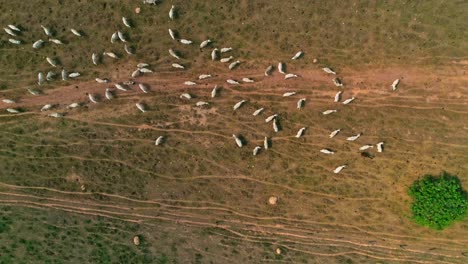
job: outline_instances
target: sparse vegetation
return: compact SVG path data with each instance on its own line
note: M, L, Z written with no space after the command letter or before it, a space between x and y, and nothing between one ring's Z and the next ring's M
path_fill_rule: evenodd
M468 212L468 199L467 194L463 189L458 178L444 171L440 176L427 175L415 182L409 189L409 193L413 200L411 207L414 220L421 225L440 230L444 229L456 221L464 218Z
M278 260L284 263L465 262L460 253L466 250L467 225L463 222L437 234L416 229L409 219L399 217L405 214L406 185L413 181L419 165L432 170L468 171L465 135L461 132L466 121L466 77L460 67L466 67L468 44L464 32L467 27L465 2L434 0L422 1L311 1L307 0L289 1L164 1L158 6L141 5L141 0L44 0L40 1L3 1L0 7L1 28L11 23L26 28L19 37L26 44L13 47L2 30L0 37L0 99L11 98L25 105L21 115L0 114L0 263L257 263ZM91 87L102 94L106 85L86 82L98 76L122 82L139 61L149 63L155 72L135 79L149 83L152 92L144 94L134 91L118 93L114 101L88 105L84 92ZM59 71L44 61L45 56L57 58L65 69L82 73L76 80L56 80L37 87L37 72ZM358 94L359 100L345 108L330 101L337 89L319 68L332 66L346 86L345 99ZM232 55L243 62L237 70L225 71L210 59L211 48L233 46ZM286 62L288 71L300 74L296 81L282 83L276 69L271 77L263 79L263 72L268 63L276 66L279 60ZM65 45L48 44L34 51L30 45L39 38L46 39L40 24L52 28ZM110 44L110 35L116 30L122 30L136 50L136 55L127 56L121 43ZM59 103L58 110L68 111L64 119L50 119L37 110L45 103ZM364 159L356 150L359 144L374 144L385 139L386 152L377 154L374 147ZM173 48L182 54L186 71L172 69L167 48ZM180 84L206 72L217 74L205 84L188 88ZM91 63L91 54L111 51L123 56L117 61L104 58L97 67ZM281 131L273 135L271 125L260 120L273 112L281 115ZM168 27L195 41L193 46L180 45L168 37ZM307 99L304 109L296 109L296 98L284 98L280 95L291 88ZM199 100L210 101L210 106L202 109L193 107L194 100L179 100L180 93L190 92ZM230 87L223 77L252 77L256 83ZM253 157L251 148L262 143L265 136L271 137L270 148ZM333 175L329 171L346 160L351 164L345 175ZM389 97L390 81L405 76L401 88ZM339 114L324 119L319 113L333 105L341 108ZM236 148L231 133L243 134L246 140L244 148ZM345 142L342 137L364 131L362 142ZM167 14L172 3L180 9L180 17L172 22ZM316 150L336 146L337 153L326 159ZM65 99L83 102L80 108L65 110ZM135 102L143 101L151 110L142 115L135 108ZM208 38L214 40L209 48L199 51L198 42ZM307 126L306 135L299 139L290 139L301 126ZM215 83L221 86L219 97L211 99L210 92ZM125 14L136 27L126 29L120 20ZM232 105L246 98L249 103L233 113ZM299 50L306 51L302 59L291 62L290 57ZM344 131L332 140L327 135L338 126ZM84 37L79 39L70 32L70 26L84 32ZM155 139L161 135L168 139L164 144L155 148ZM263 115L254 118L251 112L265 106ZM31 96L25 88L40 89L41 95ZM134 245L134 235L139 235L141 245ZM133 13L135 6L141 7L141 14ZM407 250L401 241L415 249ZM466 182L466 175L460 175L462 182ZM276 195L272 206L270 195Z

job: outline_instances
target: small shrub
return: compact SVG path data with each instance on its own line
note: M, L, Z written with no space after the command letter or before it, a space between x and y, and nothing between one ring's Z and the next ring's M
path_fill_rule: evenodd
M413 202L411 206L412 216L417 223L434 229L441 230L452 224L454 222L462 219L467 215L468 209L468 200L466 192L463 190L458 178L445 172L438 176L427 175L415 182L409 189L409 195L413 198Z

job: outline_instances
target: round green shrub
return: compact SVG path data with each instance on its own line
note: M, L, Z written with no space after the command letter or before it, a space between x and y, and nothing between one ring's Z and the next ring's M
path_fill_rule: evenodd
M413 198L413 202L411 206L412 216L417 223L434 229L441 230L452 224L454 222L462 219L467 215L468 209L468 194L464 191L458 178L445 172L438 176L427 175L413 183L409 190L409 195Z

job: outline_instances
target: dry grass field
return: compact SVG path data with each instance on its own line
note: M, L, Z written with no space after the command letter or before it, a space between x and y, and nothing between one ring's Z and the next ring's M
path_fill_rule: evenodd
M442 231L435 231L419 226L410 220L408 186L424 174L445 171L458 175L464 187L468 188L468 104L467 3L462 1L164 1L156 6L141 5L141 1L85 1L41 0L2 3L0 10L1 25L16 24L25 30L18 38L27 44L17 46L8 43L8 36L3 31L0 38L0 98L15 99L22 113L13 115L4 110L11 105L0 102L0 263L396 263L468 263L468 221L462 221ZM109 77L113 83L127 80L138 62L148 62L154 72L134 79L151 86L151 93L143 94L135 84L129 92L118 92L114 100L90 104L85 93L103 94L108 85L95 83L94 77ZM37 72L53 70L45 60L46 56L58 58L62 68L83 74L78 79L37 84ZM231 72L225 64L210 61L212 47L234 47L230 54L243 63ZM31 46L34 41L45 36L40 24L51 27L65 44L60 46L49 43L35 51ZM110 37L115 30L124 30L136 52L135 56L125 54L122 43L110 44ZM269 64L275 65L285 61L288 71L300 76L287 81L276 69L270 78L262 74ZM372 159L361 157L359 146L385 141L384 153L371 149ZM91 63L91 54L112 51L123 57L117 61L106 57L98 67ZM166 52L170 48L180 51L186 70L176 70L170 66L175 60ZM195 45L185 46L170 39L167 28L175 28L181 37L194 40ZM326 66L333 67L345 84L341 89L332 84L332 77L320 69ZM278 112L281 130L276 134L264 118ZM271 148L252 157L253 147L263 144L264 136L271 137ZM344 99L357 97L349 106L332 102L337 90L342 90ZM245 77L253 78L256 83L235 85L225 83L228 78L239 80ZM178 7L178 17L172 22L167 16L172 3ZM232 134L243 135L246 145L241 148L236 147ZM214 40L209 49L199 50L199 43L208 38ZM69 31L72 27L84 31L84 38L74 37ZM128 29L122 23L121 16L129 17L135 27ZM138 101L147 104L148 112L140 113L135 106ZM38 111L46 103L60 105L48 112ZM65 107L72 102L83 102L81 107L68 111ZM197 76L206 73L214 74L213 78L198 82ZM392 91L390 84L397 78L402 79L398 90ZM306 53L297 62L290 59L300 49ZM217 98L210 97L214 85L222 87ZM296 109L296 101L307 97L304 109ZM164 144L155 147L154 140L161 135L166 137ZM332 169L342 164L349 165L339 174L334 174ZM178 98L185 91L195 96L191 101ZM62 119L47 117L52 112L67 113ZM320 154L322 147L336 150L334 155ZM42 94L35 96L28 94L27 88L40 89ZM344 139L358 133L363 134L355 143ZM308 127L303 138L294 137L301 127ZM321 111L337 108L337 113L325 117ZM131 239L138 234L143 243L136 247ZM244 99L247 103L234 112L233 105ZM276 206L267 203L270 196L279 197ZM337 128L343 129L334 139L327 136ZM196 101L208 101L210 106L195 107ZM261 106L266 110L256 117L251 114ZM297 91L294 97L282 97L288 91ZM137 5L142 9L140 15L132 12ZM196 86L183 85L188 80L197 82Z

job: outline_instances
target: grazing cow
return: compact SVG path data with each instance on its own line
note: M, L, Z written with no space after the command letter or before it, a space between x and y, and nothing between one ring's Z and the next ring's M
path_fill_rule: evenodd
M298 59L304 54L303 51L300 51L296 53L291 59L293 60L297 60Z
M333 109L331 110L327 110L321 113L324 115L328 115L334 113L336 113L338 111Z
M162 144L164 139L164 137L162 136L160 136L156 139L155 144L157 146L158 146Z
M302 98L298 100L297 103L297 109L299 109L303 108L305 104L306 98Z
M274 69L273 65L269 65L266 69L264 73L265 76L270 76Z
M350 141L354 141L358 139L361 135L361 133L358 134L354 136L347 137L346 141L347 140Z
M256 146L253 150L253 156L255 156L260 152L261 148L261 146Z
M336 136L341 130L342 129L339 129L332 131L329 136L329 138L332 138Z
M240 108L246 101L247 100L242 100L240 101L233 106L233 110L236 110Z
M335 153L335 152L329 149L324 148L326 149L321 149L320 152L324 154L330 155Z
M222 58L221 57L220 62L225 63L229 62L230 61L235 57L231 56L230 57Z
M348 99L342 102L344 103L342 104L346 105L350 103L355 100L355 97L352 97Z
M398 85L399 85L400 79L396 79L392 84L391 86L393 91L395 91L396 90Z
M201 49L207 47L212 41L209 39L206 40L202 42L201 41L200 48Z
M239 137L234 134L231 136L235 139L235 143L236 143L238 147L242 147L243 146L243 142L242 141Z
M264 109L265 108L261 108L257 109L255 112L254 110L253 116L258 116Z
M211 96L212 98L216 97L219 89L217 85L216 84L211 93Z
M307 128L303 127L300 129L299 130L295 136L297 138L298 138L302 137L306 129Z
M339 102L341 100L341 96L343 92L341 91L340 91L336 93L334 98L334 102Z
M77 30L72 28L71 30L72 34L76 35L74 36L82 37L82 34Z
M142 112L143 112L143 113L147 111L145 105L141 103L136 103L136 107Z
M336 75L336 72L331 69L332 68L326 67L324 68L322 68L324 72L325 71L327 73Z
M384 142L380 142L376 144L378 152L383 152L384 148Z
M285 64L281 62L279 62L278 65L278 71L283 74L286 74L285 69Z
M340 173L347 165L340 165L342 166L337 166L339 167L335 168L333 172L336 174Z
M44 42L42 39L38 39L40 40L35 41L32 46L33 46L34 49L37 49L41 47Z

